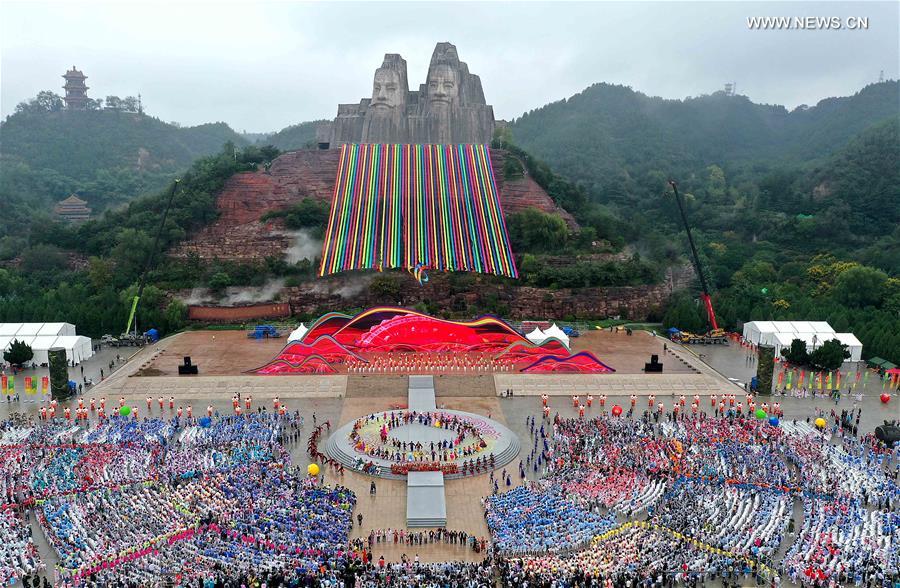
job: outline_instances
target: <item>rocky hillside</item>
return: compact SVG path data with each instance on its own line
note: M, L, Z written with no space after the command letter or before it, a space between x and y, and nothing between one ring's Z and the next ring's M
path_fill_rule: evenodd
M340 150L302 150L286 153L274 160L268 170L236 174L229 179L216 199L218 219L171 252L174 257L196 256L201 259L213 259L237 261L260 261L272 256L281 257L291 245L291 236L278 221L261 222L261 218L267 213L284 209L308 197L330 204L339 162ZM508 179L503 172L509 154L503 150L493 149L491 155L500 194L500 200L506 216L530 208L561 216L573 229L578 226L573 217L557 205L530 176L522 174Z

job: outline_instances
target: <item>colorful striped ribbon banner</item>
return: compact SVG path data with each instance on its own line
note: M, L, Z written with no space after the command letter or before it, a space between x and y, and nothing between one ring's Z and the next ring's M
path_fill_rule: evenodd
M411 271L419 263L423 268L441 271L470 271L518 278L499 199L488 147L484 145L437 145L363 144L342 146L332 205L323 248L319 276L357 269L403 268Z

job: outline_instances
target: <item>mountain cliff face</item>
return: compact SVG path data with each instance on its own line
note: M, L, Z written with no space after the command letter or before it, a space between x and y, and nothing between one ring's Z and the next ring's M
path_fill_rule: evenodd
M286 153L274 160L268 170L236 174L228 180L216 199L218 219L175 249L172 256L239 261L261 261L270 256L281 257L291 245L291 236L279 222L261 222L261 218L267 213L284 209L308 197L330 204L333 195L340 155L340 150L302 150ZM506 179L502 172L508 152L492 148L491 156L494 173L500 193L500 201L506 215L532 208L559 215L574 228L577 224L568 212L560 208L534 180L527 176Z

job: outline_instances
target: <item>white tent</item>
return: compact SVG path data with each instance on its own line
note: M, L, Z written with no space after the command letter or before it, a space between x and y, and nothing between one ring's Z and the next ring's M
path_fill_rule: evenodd
M764 333L758 344L768 345L773 346L775 350L775 356L779 357L783 348L789 348L793 339L796 338L794 333L775 332L773 333Z
M744 324L743 331L743 338L748 341L754 344L759 344L764 341L765 335L773 334L781 330L771 321L752 321Z
M308 329L302 322L299 327L290 333L288 339L288 343L296 341L302 341L308 331Z
M843 344L848 346L848 350L850 353L849 361L856 362L861 361L862 348L862 344L854 334L850 333L835 333L833 338L835 338Z
M551 327L544 332L545 338L554 338L560 340L568 349L570 345L569 337L554 323Z
M83 336L65 336L56 337L52 347L61 347L66 349L67 358L70 362L73 361L77 364L89 358L93 355L93 347L90 339Z
M825 321L810 321L809 324L812 328L812 331L818 334L834 334L835 330Z
M23 323L0 323L0 336L14 336L21 327L22 327Z
M538 345L542 344L546 337L545 333L541 331L540 327L536 327L531 333L526 334L526 338L533 343Z
M43 337L35 337L27 342L32 349L34 355L32 361L37 364L41 365L49 363L48 354L48 350L56 345L55 343L59 337L55 336L45 336ZM71 361L71 354L67 351L67 358Z
M15 334L17 338L21 339L25 339L29 337L33 337L37 335L44 323L23 323L20 328Z
M55 347L61 347L65 349L68 360L80 363L89 358L93 355L93 347L90 339L83 336L77 336L75 326L69 323L55 322L53 323L0 323L0 352L7 350L14 340L20 341L30 346L34 354L32 361L39 365L49 363L47 351Z
M39 336L49 336L53 335L58 336L76 336L76 330L74 325L67 323L59 323L43 323L37 334Z

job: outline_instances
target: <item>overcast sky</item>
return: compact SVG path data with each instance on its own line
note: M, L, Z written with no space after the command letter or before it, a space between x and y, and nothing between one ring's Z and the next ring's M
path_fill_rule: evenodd
M718 91L726 81L736 81L738 91L756 102L783 104L790 108L831 96L848 95L877 80L882 69L886 78L897 78L900 59L900 2L702 3L669 2L611 3L332 3L120 2L19 3L4 1L0 5L0 102L4 118L21 101L47 88L61 93L62 73L74 64L86 73L92 98L141 94L148 114L187 125L223 120L239 131L273 131L301 121L334 117L338 102L355 102L371 93L372 76L386 52L399 53L407 60L411 90L424 81L431 52L437 41L452 41L472 73L478 74L497 118L510 119L538 106L575 94L596 81L624 84L651 95L680 98ZM761 31L748 29L748 16L868 17L869 30Z

